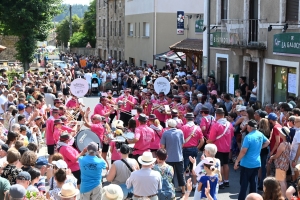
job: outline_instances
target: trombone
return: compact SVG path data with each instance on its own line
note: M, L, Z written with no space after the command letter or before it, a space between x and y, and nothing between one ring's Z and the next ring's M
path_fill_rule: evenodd
M135 116L131 114L132 113L123 109L121 109L121 105L123 104L120 104L116 105L107 103L107 105L111 106L110 107L114 108L114 110L122 112L128 115Z

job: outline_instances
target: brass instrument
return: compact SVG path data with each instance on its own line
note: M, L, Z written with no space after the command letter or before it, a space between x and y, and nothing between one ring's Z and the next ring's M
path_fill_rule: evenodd
M152 108L151 112L154 112L152 111L157 110L161 113L165 111L165 109L164 105L159 105L155 106L154 108Z
M123 101L124 103L124 107L128 106L127 105L128 98L129 97L125 96Z
M107 105L112 106L110 107L114 108L114 110L123 112L124 113L132 116L135 116L130 113L132 112L129 112L123 109L121 109L121 105L124 105L125 103L121 101L120 102L119 100L118 105L111 104L107 103Z

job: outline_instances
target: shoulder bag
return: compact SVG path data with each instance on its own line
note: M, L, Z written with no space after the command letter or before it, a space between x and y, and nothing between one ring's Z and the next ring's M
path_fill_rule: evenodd
M191 138L194 134L197 128L197 125L194 125L194 128L192 132L189 136L185 141L184 143L187 143Z
M131 173L132 171L133 173L133 170L129 164L123 159L120 160L127 166Z
M221 135L217 136L215 141L219 139L225 135L230 125L230 124L228 121L226 127L224 131Z

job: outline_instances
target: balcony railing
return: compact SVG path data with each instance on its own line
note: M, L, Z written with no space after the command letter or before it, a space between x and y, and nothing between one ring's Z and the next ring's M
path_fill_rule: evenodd
M216 32L211 31L211 46L216 46L232 48L237 48L258 49L266 49L266 41L261 41L259 38L259 34L258 36L259 30L258 25L259 19L251 19L247 20L235 19L232 19L228 20L223 20L222 26L217 26L212 29L216 28Z

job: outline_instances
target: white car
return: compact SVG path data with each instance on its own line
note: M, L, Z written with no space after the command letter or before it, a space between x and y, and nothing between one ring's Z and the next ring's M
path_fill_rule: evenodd
M62 69L68 68L67 67L67 63L64 61L59 60L55 60L53 61L52 62L52 63L54 67L58 67Z

